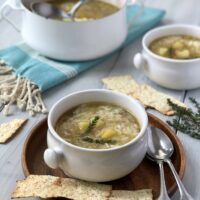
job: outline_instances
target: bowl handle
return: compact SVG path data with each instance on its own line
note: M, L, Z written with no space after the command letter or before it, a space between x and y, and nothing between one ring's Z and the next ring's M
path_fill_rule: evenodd
M20 28L6 16L8 12L8 9L16 10L21 11L25 11L24 7L23 9L20 2L15 0L9 0L7 1L1 6L0 11L0 20L3 19L7 21L17 32L21 32Z
M53 149L49 148L45 150L44 155L44 160L47 165L51 168L56 169L59 167L60 159L62 155L62 153L60 149L57 148Z
M135 55L133 59L133 63L135 67L136 68L141 70L146 74L148 74L148 64L146 59L143 54L139 53L135 54Z

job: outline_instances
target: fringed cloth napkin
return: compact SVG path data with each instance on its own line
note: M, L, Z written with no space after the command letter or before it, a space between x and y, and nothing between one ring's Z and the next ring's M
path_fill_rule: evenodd
M14 45L5 49L0 50L0 101L3 112L6 115L11 114L10 105L16 104L19 109L28 111L32 116L36 113L45 113L47 112L40 93L63 82L75 76L93 66L103 61L109 57L109 55L99 59L83 62L60 62L46 58L40 55L35 51L22 42L21 44ZM142 14L129 29L127 38L121 48L132 42L134 40L139 36L156 25L161 20L165 13L163 10L153 8L145 7ZM132 6L127 6L127 12L128 20L132 19L139 7L136 5Z

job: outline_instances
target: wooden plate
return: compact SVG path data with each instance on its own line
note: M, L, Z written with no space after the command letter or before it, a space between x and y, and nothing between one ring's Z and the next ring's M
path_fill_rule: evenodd
M23 148L22 157L22 165L25 176L28 176L29 174L44 175L51 175L63 177L67 176L60 170L55 170L51 169L44 163L43 156L44 151L47 147L46 141L47 125L47 119L44 119L35 126L30 132L26 140ZM154 200L159 194L159 189L160 185L159 180L159 169L157 164L145 158L139 166L132 172L127 176L121 179L107 183L113 185L113 189L117 189L134 190L151 188L153 190ZM161 129L169 136L173 143L175 150L171 158L174 165L180 177L182 178L184 173L185 165L185 156L184 152L183 147L176 135L169 127L169 126L154 116L150 114L148 114L150 124L157 127ZM172 195L176 189L176 184L171 172L168 167L164 165L166 182L168 190L169 195ZM60 197L56 199L61 199Z

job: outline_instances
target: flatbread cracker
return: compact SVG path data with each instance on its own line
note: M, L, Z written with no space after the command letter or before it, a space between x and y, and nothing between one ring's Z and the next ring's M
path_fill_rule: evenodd
M153 199L152 190L150 189L146 189L142 190L133 191L121 190L113 190L109 199L110 200L151 200Z
M125 76L117 76L107 77L102 79L103 83L105 84L107 88L112 90L114 91L121 92L127 94L131 93L135 91L139 85L137 83L131 76L127 75Z
M112 187L108 185L101 184L82 181L68 178L62 178L53 176L43 175L31 175L26 178L27 179L21 181L17 181L17 184L15 190L12 194L12 198L34 197L47 198L61 197L66 198L77 200L107 200L110 195Z
M167 100L168 99L169 99L174 103L180 106L185 107L186 107L186 105L178 100L171 96L157 91L151 87L147 85L141 85L138 89L128 95L130 95L137 99L147 107L153 108L157 110L166 115L172 115L174 114L174 110L168 105Z
M107 88L112 90L115 91L121 92L130 96L138 100L147 108L153 108L166 115L172 115L176 112L168 105L167 99L169 99L174 103L180 106L185 107L186 107L186 105L173 97L169 95L159 92L153 88L147 85L139 85L131 76L127 75L123 76L117 76L107 77L102 79L103 83L107 86Z
M28 119L15 119L10 122L1 124L0 127L0 143L4 143L8 141L13 135L17 133L17 132L23 125L27 120Z

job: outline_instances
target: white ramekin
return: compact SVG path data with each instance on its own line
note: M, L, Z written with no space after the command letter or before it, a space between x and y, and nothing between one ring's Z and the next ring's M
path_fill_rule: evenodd
M62 169L64 173L71 177L72 177L88 181L101 182L114 180L122 177L128 174L138 166L145 156L147 148L147 132L148 118L145 110L139 102L123 94L105 90L98 89L96 90L89 90L73 93L63 98L54 105L50 111L48 118L48 134L47 139L48 147L45 151L44 155L44 159L47 165L52 168L58 168ZM76 146L63 140L55 131L54 126L58 119L63 113L72 108L83 103L87 103L90 102L106 102L121 106L137 117L141 127L141 130L136 138L135 138L128 143L121 146L110 149L88 149Z
M142 70L150 79L158 84L167 88L174 89L192 89L200 87L200 80L199 76L200 72L200 58L194 59L182 60L166 58L160 56L155 54L148 48L151 42L160 37L171 35L178 35L176 34L189 35L194 36L199 38L200 34L200 26L179 24L177 25L168 25L153 29L145 34L142 41L143 50L142 53L137 53L134 57L134 63L135 67Z

